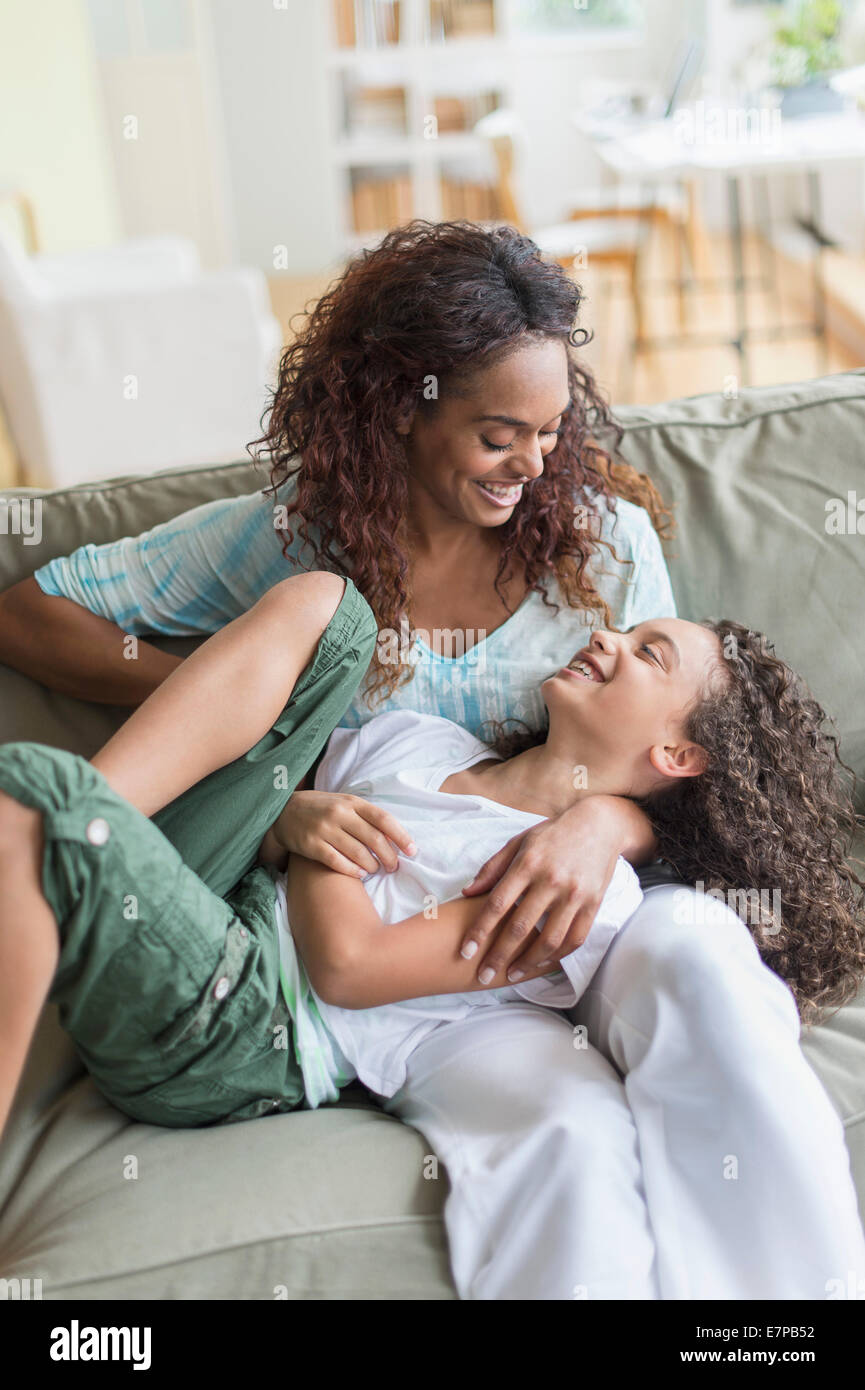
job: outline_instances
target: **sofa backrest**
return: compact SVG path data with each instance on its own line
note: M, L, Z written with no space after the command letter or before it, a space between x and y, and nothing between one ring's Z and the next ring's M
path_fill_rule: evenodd
M668 552L673 588L682 617L732 617L770 635L779 654L803 673L817 697L836 719L845 759L865 778L865 634L861 613L865 594L865 370L797 384L742 390L734 400L717 393L648 407L621 407L616 414L625 428L622 455L653 479L674 507L678 530ZM0 495L0 590L49 560L89 541L98 543L138 532L212 498L249 493L266 485L266 475L247 461L234 464L176 470L45 493L25 489ZM89 705L52 693L0 666L0 740L35 738L91 755L122 719L124 711ZM41 539L36 545L13 533L15 507L30 498L42 498ZM165 649L189 651L195 639L157 639Z

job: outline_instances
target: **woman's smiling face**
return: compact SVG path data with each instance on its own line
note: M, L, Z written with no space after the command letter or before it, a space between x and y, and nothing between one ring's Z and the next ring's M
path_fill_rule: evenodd
M669 618L646 621L623 633L601 630L594 632L588 644L563 669L540 686L550 715L549 745L566 758L571 748L581 748L594 766L610 770L619 795L644 795L666 778L693 775L703 769L701 751L688 741L685 729L687 713L704 694L713 672L724 668L718 636L698 624Z
M556 339L530 340L498 364L474 375L465 385L465 395L446 390L431 411L419 410L404 429L413 505L432 504L449 517L489 528L503 524L519 504L526 484L543 474L544 458L556 446L563 414L569 402L567 351L562 342Z

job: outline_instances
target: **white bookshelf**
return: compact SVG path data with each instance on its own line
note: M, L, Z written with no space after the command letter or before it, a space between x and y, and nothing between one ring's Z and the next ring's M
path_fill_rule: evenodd
M407 175L411 186L411 215L439 221L443 216L441 173L464 163L467 175L482 170L485 178L493 178L486 143L469 130L432 132L431 122L437 97L495 93L501 105L509 101L511 80L510 46L507 25L508 0L494 0L494 33L439 39L430 34L430 0L401 0L399 41L385 46L342 47L338 43L335 6L329 1L328 50L325 63L329 88L330 122L329 162L342 219L341 234L346 255L381 238L386 227L357 232L353 221L352 175L369 175L378 168ZM401 88L405 95L405 131L381 134L346 133L345 94L352 86L374 88Z

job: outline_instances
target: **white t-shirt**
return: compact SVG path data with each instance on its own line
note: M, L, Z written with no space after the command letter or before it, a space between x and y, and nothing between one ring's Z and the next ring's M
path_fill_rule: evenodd
M380 869L367 877L364 884L383 923L393 923L458 897L483 863L513 836L545 819L479 796L440 792L439 787L452 774L494 755L488 746L450 720L410 710L383 713L357 729L335 728L316 774L315 789L359 795L391 812L419 847L414 858L400 854L398 868L392 873ZM620 926L633 914L643 897L635 871L621 857L586 942L560 962L561 969L535 980L489 990L425 997L359 1010L347 1010L323 1002L312 989L290 933L282 875L277 877L277 908L283 989L295 1026L295 1046L310 1107L337 1097L339 1087L356 1076L375 1093L390 1097L404 1082L408 1055L434 1028L466 1017L474 1009L502 1007L518 999L562 1010L571 1007L583 992Z

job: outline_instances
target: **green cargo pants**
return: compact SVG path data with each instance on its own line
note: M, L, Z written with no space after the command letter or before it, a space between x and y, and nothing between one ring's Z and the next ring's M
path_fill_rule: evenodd
M301 1107L305 1098L291 1021L281 994L273 874L255 863L260 840L342 717L371 658L377 632L372 611L350 580L340 604L275 727L247 754L202 781L150 820L116 794L90 763L75 754L24 741L0 746L0 789L43 814L42 889L60 927L60 957L49 996L97 1086L112 1103L134 1119L174 1128L242 1120Z

